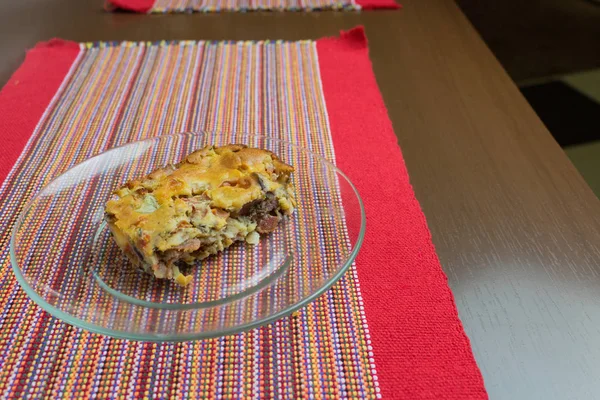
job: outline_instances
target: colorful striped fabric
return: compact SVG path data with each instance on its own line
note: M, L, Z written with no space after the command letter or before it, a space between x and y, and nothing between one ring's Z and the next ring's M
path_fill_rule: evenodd
M204 42L183 41L152 43L110 43L82 44L78 55L61 89L46 112L24 154L2 187L3 226L0 241L2 247L0 280L3 288L0 300L2 310L0 392L10 389L16 397L57 398L62 393L71 393L81 397L177 398L186 397L272 398L377 397L378 384L355 268L327 293L295 315L259 329L229 337L179 344L152 344L113 339L79 330L50 317L29 300L12 275L8 253L9 227L29 197L59 173L99 152L132 141L180 131L214 131L260 133L279 137L307 147L334 161L334 156L321 83L315 42Z
M107 0L106 7L109 11L120 9L142 13L173 13L239 11L257 11L261 10L282 11L306 11L329 10L350 10L373 9L395 9L400 6L393 0Z
M263 10L287 10L291 11L300 10L315 10L340 9L359 10L360 6L353 0L251 0L157 0L153 6L151 12L155 13L178 12L205 12L228 11Z

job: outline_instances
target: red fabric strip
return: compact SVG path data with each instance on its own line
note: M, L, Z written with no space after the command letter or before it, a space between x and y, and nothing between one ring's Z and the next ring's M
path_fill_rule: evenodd
M402 7L393 0L356 0L356 3L361 6L363 10L376 9L398 9Z
M147 13L153 7L155 0L107 0L105 8L109 11L112 11L117 9L130 11L140 13ZM371 9L397 9L401 7L393 0L357 0L356 3L366 10Z
M362 249L357 258L357 266L382 394L384 398L479 399L487 398L482 377L472 354L469 341L459 320L453 297L437 257L425 219L410 184L408 174L370 64L365 34L362 27L342 33L341 37L317 40L317 46L322 80L338 165L354 182L362 196L367 214L367 232Z
M150 11L154 4L155 0L107 0L105 8L110 11L117 9L140 13L146 13Z
M0 154L0 182L3 182L5 178L18 158L50 102L58 90L80 50L78 43L56 39L46 42L40 43L33 49L28 51L25 61L9 80L0 93L0 130L3 143L3 150Z

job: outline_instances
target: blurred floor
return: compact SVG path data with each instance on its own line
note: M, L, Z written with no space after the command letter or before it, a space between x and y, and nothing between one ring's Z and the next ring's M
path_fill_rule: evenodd
M600 198L600 140L597 141L580 145L572 146L565 149L565 151L575 166L595 193L598 198Z
M500 1L456 0L459 6L510 75L517 83L542 77L559 76L575 72L600 68L600 2L589 0L504 0Z
M600 113L594 114L594 121L591 128L595 130L595 141L565 148L566 153L598 197L600 198ZM592 99L600 105L600 69L597 70L574 74L564 77L563 80L569 85ZM597 47L600 48L600 38L598 38L598 43Z
M521 91L557 141L563 148L568 156L596 194L600 199L600 69L567 75L560 78L540 79L522 86Z
M588 71L573 74L563 77L563 81L583 93L597 102L600 103L600 69L596 70ZM600 50L600 37L598 37L597 46ZM600 18L598 22L600 25Z
M531 85L521 86L521 91L525 97L557 141L563 148L600 139L598 135L598 116L600 116L600 103L596 101L585 92L572 86L563 79L544 82Z

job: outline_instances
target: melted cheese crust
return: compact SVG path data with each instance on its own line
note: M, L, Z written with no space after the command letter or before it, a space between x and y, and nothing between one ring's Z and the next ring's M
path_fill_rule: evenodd
M288 214L293 211L294 201L288 186L289 177L294 168L280 161L271 151L239 145L228 145L220 147L207 146L190 154L178 164L159 168L141 179L128 182L114 192L114 198L107 202L105 210L107 220L119 246L125 250L127 244L134 247L143 263L155 269L159 261L156 252L165 252L172 249L178 249L190 239L205 237L226 227L230 216L236 216L248 203L265 198L267 192L275 193L281 212ZM250 227L246 233L251 233L254 228Z

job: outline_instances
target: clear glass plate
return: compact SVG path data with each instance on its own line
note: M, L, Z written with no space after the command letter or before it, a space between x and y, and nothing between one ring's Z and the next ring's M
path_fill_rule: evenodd
M354 186L340 170L321 156L287 142L269 137L235 134L179 133L136 142L115 148L84 161L52 181L26 205L13 230L10 247L12 266L19 282L30 297L48 312L70 324L95 332L127 339L157 341L182 341L232 334L269 323L295 311L321 295L345 273L355 258L363 240L366 219L362 202ZM298 206L293 215L285 218L275 232L262 236L257 246L238 243L216 256L200 261L192 268L193 282L185 289L168 281L157 280L132 268L113 240L103 220L104 205L113 190L128 180L142 176L165 164L177 162L187 154L208 144L218 145L241 143L270 150L295 168L292 181Z

